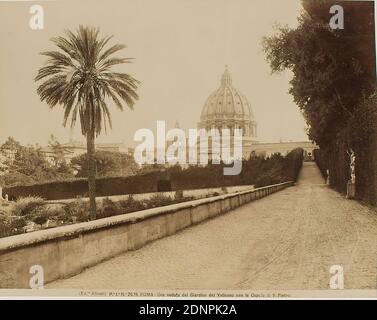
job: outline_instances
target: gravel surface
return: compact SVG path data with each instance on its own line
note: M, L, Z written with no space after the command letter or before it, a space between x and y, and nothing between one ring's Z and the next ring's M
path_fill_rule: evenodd
M46 288L111 289L315 289L329 289L330 267L334 265L344 266L345 289L376 289L377 275L377 212L354 201L347 200L341 195L326 186L315 163L305 163L297 185L265 198L244 206L224 215L185 230L173 236L156 241L137 251L126 253L88 269L75 277L50 283Z

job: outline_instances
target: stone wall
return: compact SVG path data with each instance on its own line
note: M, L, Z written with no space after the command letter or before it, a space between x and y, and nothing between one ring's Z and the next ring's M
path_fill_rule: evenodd
M285 183L242 192L177 204L104 219L46 230L0 239L0 288L29 288L29 282L32 275L29 272L31 267L37 265L42 266L44 273L44 279L45 283L79 274L83 269L130 250L136 250L153 241L176 233L183 229L227 212L240 206L291 186L293 182Z
M219 188L210 188L187 190L182 190L182 197L189 198L193 198L192 200L209 197L216 193L219 195L225 194L229 194L248 190L250 191L254 189L253 185L243 185L239 186L235 186ZM172 191L168 192L155 192L151 193L129 194L116 196L100 197L96 197L97 203L105 199L109 199L113 201L127 200L128 196L132 196L134 200L141 201L150 199L156 196L170 197L174 199L176 195L176 191ZM77 198L73 199L54 200L46 201L46 203L51 204L63 204L72 202L78 199ZM89 198L80 198L80 200L89 201Z

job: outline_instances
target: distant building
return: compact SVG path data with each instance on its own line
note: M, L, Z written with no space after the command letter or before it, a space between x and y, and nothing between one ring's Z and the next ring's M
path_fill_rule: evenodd
M269 143L259 142L257 138L258 125L251 105L247 97L234 87L232 77L227 66L221 78L220 85L214 92L209 95L202 109L200 119L197 125L197 129L203 129L208 132L216 128L220 134L223 129L229 129L230 133L230 153L232 153L234 138L234 133L236 129L242 129L242 158L247 159L254 155L268 157L274 154L278 153L284 156L291 151L297 148L304 149L306 159L309 160L313 159L313 152L317 145L309 141L297 141ZM72 140L61 145L65 158L68 163L75 157L79 156L87 152L87 148L85 143ZM134 149L126 146L122 143L98 143L95 150L102 151L127 153L133 155ZM54 150L50 147L46 147L41 150L50 161L54 161L55 157ZM208 159L214 159L214 155L211 143L208 144ZM174 142L173 141L166 141L164 152ZM153 147L151 151L155 154L154 160L157 161L157 148ZM186 154L188 155L190 151L188 142L186 139ZM173 125L176 129L180 128L178 121ZM197 152L201 152L198 145ZM200 138L197 143L200 145ZM170 166L166 163L165 167Z
M71 140L67 143L60 144L64 155L64 157L67 163L70 163L72 159L83 154L87 153L87 147L85 143L77 141ZM129 153L134 150L125 146L124 143L99 143L95 145L97 151L117 152L124 153ZM56 155L52 147L48 146L41 149L41 151L49 162L53 163Z
M220 132L224 129L230 129L231 141L233 141L234 131L236 129L242 129L243 135L242 141L243 145L243 157L246 158L249 156L250 152L249 148L252 144L257 142L257 123L255 120L253 111L249 102L245 95L243 94L233 86L232 77L227 67L221 78L220 87L212 93L211 93L206 101L202 110L200 120L198 124L198 128L207 130L216 129Z
M133 149L128 147L126 147L124 143L100 143L96 144L96 149L101 151L116 152L124 153L128 153L132 152Z
M234 87L231 75L227 67L221 79L220 87L209 96L204 105L198 125L198 129L205 129L208 131L212 129L217 129L221 132L222 129L230 129L232 136L234 133L234 129L243 129L243 135L242 143L243 151L243 157L246 159L253 155L257 155L269 157L273 154L278 153L285 155L296 148L303 148L305 152L305 156L308 160L313 158L313 150L317 148L316 144L309 141L295 142L260 143L257 139L257 123L251 105L246 97L238 90Z
M299 142L290 141L290 142L266 143L258 143L251 146L251 155L257 155L267 157L269 157L274 154L279 153L284 156L288 154L291 151L297 148L302 148L304 151L304 156L306 160L313 160L313 153L314 149L318 149L318 146L314 143L309 141L305 141Z

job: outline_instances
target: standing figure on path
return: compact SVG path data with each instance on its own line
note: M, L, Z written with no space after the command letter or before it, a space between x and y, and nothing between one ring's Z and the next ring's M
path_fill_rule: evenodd
M355 153L352 149L349 151L347 151L347 152L350 157L350 178L347 184L347 198L350 199L354 199L355 197L356 192L355 187L356 176L355 169L355 162L356 158Z
M350 182L354 184L356 179L355 178L355 159L356 161L355 153L352 149L350 153L349 152L350 158L350 164L351 174L351 178Z

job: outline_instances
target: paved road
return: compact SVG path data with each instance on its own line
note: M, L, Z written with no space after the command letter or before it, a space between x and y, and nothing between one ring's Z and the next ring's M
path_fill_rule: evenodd
M345 276L345 289L352 289L376 288L377 276L377 213L354 201L349 201L325 185L317 167L312 163L305 163L297 185L268 197L244 206L215 219L187 229L178 234L155 242L137 251L129 252L93 267L72 278L51 283L48 288L146 289L329 289L329 268L333 265L343 265Z

